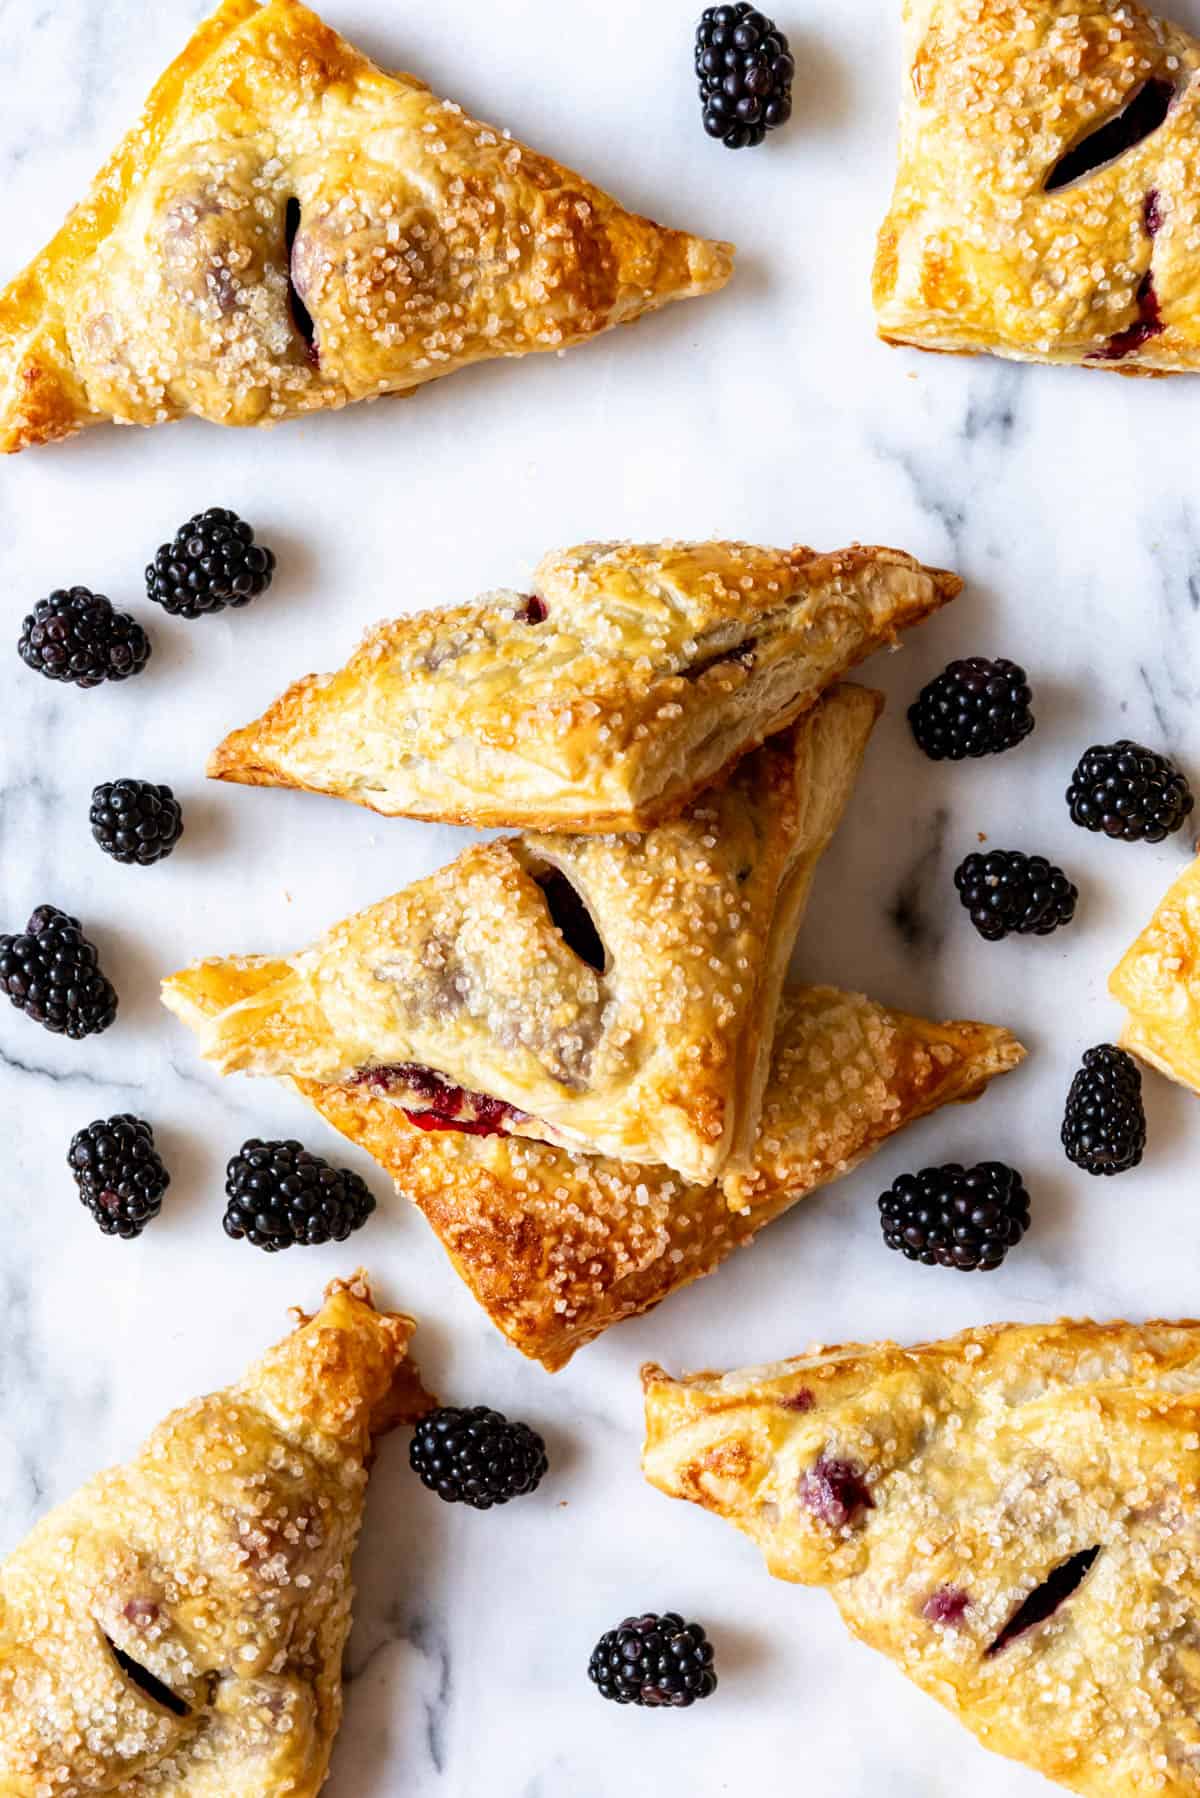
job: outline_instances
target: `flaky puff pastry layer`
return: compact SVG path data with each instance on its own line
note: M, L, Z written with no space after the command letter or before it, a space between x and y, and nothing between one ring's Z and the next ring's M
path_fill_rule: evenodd
M753 1143L786 965L815 867L847 803L880 703L877 695L849 685L835 691L788 732L774 738L676 819L642 836L520 836L471 847L444 870L338 925L319 944L283 962L244 957L200 964L165 981L163 1001L196 1030L202 1053L225 1073L288 1076L333 1084L357 1075L415 1112L446 1110L445 1084L465 1093L472 1120L499 1099L513 1132L669 1168L704 1183L741 1169ZM595 928L591 950L554 905L559 881Z
M996 1326L917 1348L856 1344L742 1372L671 1378L656 1366L645 1369L646 1475L660 1490L712 1509L756 1541L775 1576L829 1588L849 1629L955 1714L987 1747L1025 1763L1086 1798L1195 1798L1200 1773L1200 1324L1061 1323L1047 1326Z
M595 543L548 554L535 572L532 595L494 594L474 605L405 617L376 627L340 673L298 681L256 722L231 734L210 758L210 776L243 784L294 787L350 800L379 812L485 826L586 831L645 829L675 813L750 750L792 722L847 670L959 594L958 576L922 566L901 551L857 546L825 555L801 546L784 551L733 542Z
M177 1410L156 1429L137 1457L91 1481L42 1521L0 1567L0 1791L8 1798L74 1798L116 1792L137 1798L311 1798L322 1787L341 1714L341 1658L351 1619L350 1559L358 1536L373 1444L393 1424L421 1416L432 1405L406 1358L413 1320L375 1311L365 1276L330 1286L322 1309L259 1361L239 1383Z
M904 0L906 65L897 180L892 205L879 237L873 285L879 332L886 340L938 351L975 352L1139 373L1194 371L1200 366L1200 82L1200 43L1130 0Z
M849 1172L896 1132L947 1103L969 1101L1022 1060L1025 1051L1007 1031L979 1023L932 1024L828 987L785 991L744 1212L730 1213L722 1187L689 1185L663 1170L579 1155L513 1136L483 1137L416 1129L397 1108L360 1085L329 1086L297 1081L298 1090L334 1128L374 1157L428 1220L475 1299L513 1345L554 1372L607 1328L651 1309L680 1288L711 1273L774 1219L819 1187Z
M225 425L259 425L408 389L480 360L562 349L671 301L717 290L732 273L732 247L664 228L632 213L572 171L472 118L410 75L385 73L295 0L225 0L155 86L144 112L57 236L0 297L0 450L20 450L104 421L151 425L191 413Z
M1173 884L1144 931L1138 936L1109 979L1110 992L1127 1008L1128 1017L1121 1041L1123 1046L1170 1078L1200 1094L1200 863L1197 859Z

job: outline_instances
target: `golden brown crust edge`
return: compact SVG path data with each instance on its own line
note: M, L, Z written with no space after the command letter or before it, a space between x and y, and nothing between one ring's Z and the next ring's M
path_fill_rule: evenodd
M653 1364L643 1370L647 1432L643 1469L653 1486L721 1515L757 1542L776 1577L829 1589L849 1629L955 1714L987 1748L1021 1761L1087 1798L1190 1798L1196 1789L1195 1498L1200 1481L1200 1323L1063 1321L1049 1325L995 1325L908 1349L889 1342L825 1348L769 1366L673 1379ZM1035 1592L1046 1604L1021 1614Z
M525 1354L555 1372L581 1347L615 1324L652 1309L675 1291L706 1275L807 1194L853 1169L896 1131L945 1104L978 1098L991 1080L1017 1066L1025 1053L1007 1031L976 1024L931 1025L830 989L807 989L785 995L774 1083L768 1090L763 1130L777 1146L746 1184L750 1209L732 1214L722 1187L691 1187L665 1171L567 1154L537 1142L417 1131L391 1106L355 1087L295 1083L301 1093L335 1129L373 1156L426 1217L460 1275L498 1329ZM822 1056L822 1087L805 1077L809 1055Z

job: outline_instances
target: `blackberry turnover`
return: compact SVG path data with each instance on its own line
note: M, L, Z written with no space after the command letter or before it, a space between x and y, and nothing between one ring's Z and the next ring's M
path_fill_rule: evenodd
M228 1202L223 1221L224 1232L234 1239L244 1239L266 1252L277 1252L295 1245L316 1246L343 1241L366 1222L375 1209L375 1199L360 1176L347 1169L338 1169L304 1149L298 1141L249 1139L228 1164L226 1186Z
M1030 1224L1030 1200L1019 1173L1004 1164L989 1161L970 1168L954 1163L900 1176L878 1201L882 1230L887 1246L914 1261L966 1271L989 1270L999 1267L1012 1247L1019 1243Z
M960 900L980 936L989 941L999 941L1011 934L1045 936L1073 920L1079 892L1063 871L1043 857L1016 851L995 850L985 853L972 853L958 866L954 877Z
M917 746L932 760L975 758L1002 753L1020 743L1034 730L1035 722L1031 709L1032 695L1024 669L1008 660L976 657L955 661L923 688L907 714Z
M131 1114L122 1114L106 1120L97 1120L73 1137L67 1159L82 1200L104 1234L135 1239L160 1212L163 1196L171 1180L155 1146L152 1126Z
M19 654L27 666L51 680L72 683L86 690L108 681L123 681L142 672L151 654L151 644L143 628L131 614L116 611L107 597L80 586L52 591L24 620L18 644Z
M1109 1177L1140 1165L1146 1144L1146 1120L1143 1102L1141 1072L1130 1054L1110 1044L1102 1044L1087 1051L1070 1087L1060 1136L1069 1159L1090 1174Z
M747 3L707 8L696 31L695 59L705 131L731 149L759 146L769 131L785 124L792 112L791 90L795 67L787 39L770 18Z
M510 1421L500 1413L483 1406L464 1408L445 1406L432 1411L416 1428L410 1448L410 1464L425 1486L446 1502L465 1504L477 1510L487 1510L535 1491L549 1468L543 1437L523 1422Z
M1066 796L1072 821L1084 829L1124 841L1158 843L1181 828L1194 809L1194 797L1186 779L1167 758L1127 738L1112 744L1090 746L1076 766Z
M116 991L100 969L97 949L83 934L79 920L48 904L35 910L22 933L0 935L0 988L16 1008L51 1032L79 1040L107 1030L115 1020L118 1004Z
M254 542L254 529L231 510L212 507L182 525L171 542L161 546L146 571L147 595L171 614L190 620L231 607L242 608L269 588L277 564L272 550Z
M702 1625L686 1622L680 1612L629 1617L601 1637L590 1657L588 1675L602 1697L613 1702L652 1708L686 1708L714 1693L718 1685L713 1648Z
M150 866L171 855L183 832L182 810L169 786L126 778L97 786L93 791L90 812L92 834L101 849L120 864Z

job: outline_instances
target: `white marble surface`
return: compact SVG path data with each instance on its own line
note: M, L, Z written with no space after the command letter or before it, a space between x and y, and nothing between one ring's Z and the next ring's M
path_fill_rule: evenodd
M538 1497L485 1517L440 1506L411 1480L399 1441L382 1456L358 1569L361 1590L332 1798L638 1798L643 1794L836 1791L844 1798L1033 1798L1040 1781L989 1757L887 1665L846 1640L825 1598L769 1581L751 1549L717 1522L653 1495L640 1481L638 1363L730 1364L797 1352L814 1339L943 1333L980 1320L1194 1313L1200 1243L1194 1172L1200 1117L1187 1097L1149 1078L1150 1152L1140 1173L1101 1184L1069 1168L1056 1141L1064 1092L1079 1051L1117 1027L1104 976L1186 856L1186 846L1110 847L1072 828L1061 797L1074 756L1090 741L1128 733L1173 751L1199 777L1200 509L1195 497L1200 387L907 355L874 343L867 286L874 228L889 185L898 42L892 0L779 0L801 67L793 126L765 150L731 157L702 138L690 73L691 8L668 0L444 0L435 8L337 0L329 16L351 36L662 216L740 242L741 271L724 296L672 311L563 359L497 365L441 383L411 400L250 436L184 424L153 436L106 431L7 463L0 474L0 573L10 646L23 611L51 586L83 581L146 614L141 565L190 511L224 502L248 515L281 557L277 584L252 610L190 625L154 614L152 670L135 684L87 694L42 683L6 647L0 665L0 921L13 929L43 900L83 914L122 994L119 1027L89 1044L67 1045L0 1009L0 1119L6 1196L0 1242L0 1549L178 1400L233 1375L328 1278L363 1257L389 1300L420 1313L422 1362L444 1397L493 1403L544 1428L555 1468ZM205 787L205 752L300 670L337 664L369 620L524 579L542 549L591 535L890 541L963 571L970 588L954 610L868 672L892 697L846 826L822 873L797 966L921 1011L1005 1021L1030 1045L1030 1063L975 1109L940 1116L892 1144L868 1169L801 1209L719 1276L600 1342L555 1380L519 1360L476 1309L418 1216L393 1200L349 1248L268 1258L221 1235L223 1162L247 1134L298 1134L386 1184L281 1090L213 1078L155 1000L158 976L203 951L283 949L455 854L463 838L297 796ZM41 244L202 10L197 0L12 0L0 6L0 242L10 272ZM873 1200L894 1173L938 1159L1002 1155L1021 1166L1033 1193L1034 1230L1001 1272L980 1279L915 1268L882 1249ZM1038 732L1018 753L980 766L935 769L910 744L903 708L922 681L956 652L1006 653L1027 663L1038 692ZM593 1639L630 1609L671 1606L705 1619L717 1643L723 1684L715 1702L672 1719L603 1706L583 1677ZM162 1218L136 1246L101 1239L77 1204L63 1159L73 1129L122 1108L151 1118L175 1177ZM1047 941L982 946L955 903L950 873L977 836L1061 857L1083 890L1077 926ZM172 782L188 811L182 849L157 871L121 870L92 846L85 817L93 782L128 773Z

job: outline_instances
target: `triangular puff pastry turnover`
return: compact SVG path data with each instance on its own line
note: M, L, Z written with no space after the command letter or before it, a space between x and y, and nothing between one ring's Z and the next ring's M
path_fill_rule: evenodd
M713 1182L726 1166L746 1166L753 1146L786 966L815 869L846 804L878 710L878 695L846 686L752 756L678 818L642 836L520 836L471 846L447 868L336 926L319 944L286 960L255 958L203 963L164 982L164 1002L196 1029L202 1053L224 1072L287 1076L332 1085L354 1078L428 1128L516 1134L673 1168L693 1181Z
M323 1782L341 1715L341 1660L351 1616L350 1560L359 1531L372 1444L384 1429L422 1415L431 1405L405 1357L413 1321L375 1312L362 1275L329 1288L323 1309L262 1359L240 1383L182 1408L162 1422L135 1459L94 1479L40 1522L0 1567L0 1791L8 1798L76 1798L116 1791L134 1798L315 1798Z
M751 1172L742 1184L746 1208L730 1215L722 1188L688 1184L665 1170L576 1154L518 1137L422 1131L361 1083L326 1086L297 1081L298 1089L332 1126L375 1158L433 1227L457 1271L494 1323L516 1347L554 1372L611 1325L648 1311L678 1289L710 1273L768 1224L825 1183L844 1176L892 1135L945 1104L976 1099L992 1079L1019 1065L1024 1051L1007 1031L979 1023L929 1023L833 988L785 990Z
M255 425L405 390L480 360L564 348L668 302L718 289L732 272L732 250L636 216L573 172L474 119L409 75L384 73L296 0L225 0L153 89L144 113L53 241L0 296L0 449L20 450L107 420L148 425L194 414L224 425Z
M849 1346L745 1372L671 1379L658 1368L646 1369L646 1476L663 1491L715 1510L756 1541L777 1577L829 1588L849 1628L957 1715L984 1744L1091 1798L1195 1798L1200 1777L1200 1324L1063 1323L1047 1326L995 1326L907 1351L891 1343Z
M974 352L1140 373L1193 371L1200 367L1200 315L1195 302L1200 193L1200 42L1126 0L905 0L906 70L896 191L878 243L874 288L879 332L886 340L938 351Z
M832 554L716 543L595 543L548 555L536 570L532 594L496 593L474 605L406 617L375 628L340 673L300 680L256 722L230 735L209 762L212 777L248 784L304 788L354 801L381 813L487 826L583 831L645 829L674 813L749 750L787 726L852 666L957 595L963 582L897 551L856 547Z
M1200 1094L1200 863L1197 859L1172 885L1146 928L1134 942L1110 977L1110 991L1128 1010L1128 1019L1121 1040L1123 1046L1170 1078Z

